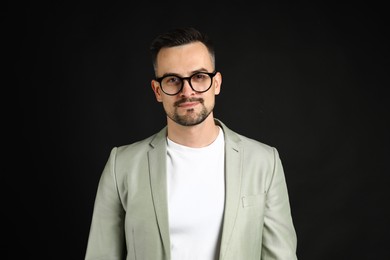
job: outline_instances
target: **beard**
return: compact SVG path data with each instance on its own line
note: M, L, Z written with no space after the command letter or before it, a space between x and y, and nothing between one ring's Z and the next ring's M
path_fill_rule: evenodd
M202 98L198 98L200 99L185 99L178 101L174 104L175 108L174 112L172 114L166 113L169 118L178 124L184 126L192 126L197 125L203 122L210 114L213 110L213 108L209 109L207 109ZM185 114L183 115L179 115L177 109L178 105L179 105L184 102L192 102L194 101L198 101L202 107L201 111L197 113L194 108L187 109Z

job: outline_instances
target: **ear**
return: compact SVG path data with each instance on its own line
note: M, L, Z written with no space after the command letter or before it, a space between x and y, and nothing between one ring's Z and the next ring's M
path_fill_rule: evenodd
M214 79L214 91L215 95L218 95L219 94L221 90L222 80L222 76L220 72L216 72L218 73L214 76L213 81Z
M155 95L156 99L158 102L162 102L162 99L161 88L158 82L154 80L151 81L151 86Z

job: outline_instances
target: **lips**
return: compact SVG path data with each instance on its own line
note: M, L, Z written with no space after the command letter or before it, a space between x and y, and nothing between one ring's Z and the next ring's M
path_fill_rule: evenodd
M178 107L180 107L187 108L192 107L200 103L198 102L185 102L178 105Z
M205 101L201 98L192 98L188 99L182 99L178 101L177 101L173 104L177 107L191 107L196 105L200 103L202 103Z

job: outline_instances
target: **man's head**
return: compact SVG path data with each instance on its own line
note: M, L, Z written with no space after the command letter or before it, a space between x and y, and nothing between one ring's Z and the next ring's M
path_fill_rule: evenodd
M158 36L152 43L151 50L156 78L151 83L154 92L158 102L162 102L165 111L169 120L184 126L189 126L196 125L202 122L212 113L215 102L215 95L219 95L222 78L220 73L215 71L215 63L214 48L207 36L192 28L180 28Z

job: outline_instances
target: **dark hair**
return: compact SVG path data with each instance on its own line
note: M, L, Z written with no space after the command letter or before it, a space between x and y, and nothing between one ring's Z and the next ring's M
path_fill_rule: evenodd
M156 69L157 56L160 50L165 47L171 47L183 45L190 43L196 42L200 42L204 44L207 48L209 52L215 67L215 53L214 46L212 42L207 35L192 27L180 27L182 28L177 28L169 31L165 33L158 35L152 42L150 48L154 69Z

